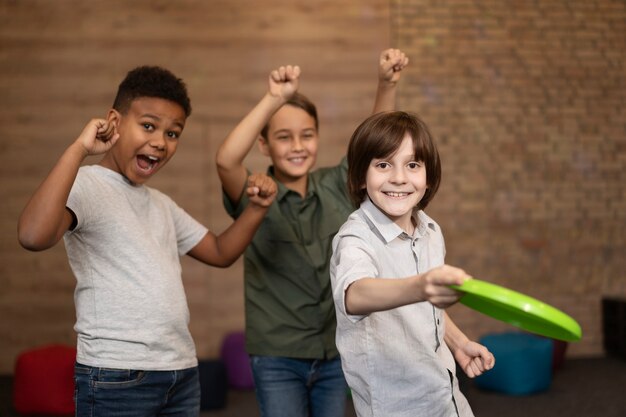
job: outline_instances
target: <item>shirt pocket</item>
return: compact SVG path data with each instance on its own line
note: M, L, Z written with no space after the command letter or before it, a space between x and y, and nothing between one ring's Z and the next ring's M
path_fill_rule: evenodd
M266 218L261 225L256 233L253 242L253 246L248 250L253 252L248 261L257 264L264 276L269 272L268 277L275 278L279 276L290 280L301 269L305 269L306 265L303 264L302 255L303 250L302 245L288 223L278 219Z

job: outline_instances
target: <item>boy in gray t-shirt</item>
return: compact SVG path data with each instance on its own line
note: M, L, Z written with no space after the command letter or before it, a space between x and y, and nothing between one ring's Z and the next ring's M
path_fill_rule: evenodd
M276 194L276 183L263 173L249 176L246 192L252 202L243 214L222 234L216 235L195 220L163 193L144 185L175 153L191 106L184 83L167 70L157 67L139 67L129 72L120 85L112 108L104 119L92 119L65 152L32 197L21 214L18 226L19 241L26 249L37 251L53 247L63 236L70 265L77 280L75 299L77 316L76 415L111 416L123 411L132 415L199 415L200 393L195 347L188 328L189 314L181 278L180 256L187 254L208 265L226 267L233 263L248 245ZM80 167L86 156L103 154L102 160L95 165Z

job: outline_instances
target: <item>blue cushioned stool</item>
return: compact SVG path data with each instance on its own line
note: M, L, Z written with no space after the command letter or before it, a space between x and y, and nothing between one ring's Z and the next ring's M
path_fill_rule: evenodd
M480 343L487 347L494 355L496 360L494 368L475 379L476 385L480 388L512 395L525 395L547 390L551 383L552 375L553 343L551 339L544 338L521 332L506 332L508 333L492 334L484 336L480 339Z

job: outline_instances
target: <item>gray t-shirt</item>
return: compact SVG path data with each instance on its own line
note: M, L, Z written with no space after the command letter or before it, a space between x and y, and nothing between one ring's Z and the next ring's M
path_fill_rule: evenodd
M120 174L98 165L80 167L66 206L76 214L77 224L74 230L65 233L64 240L70 265L77 281L75 293L77 345L77 361L82 364L99 367L150 370L169 370L190 368L197 365L195 347L188 328L189 313L181 277L180 256L188 252L204 237L208 230L162 193L149 187L132 185Z
M363 316L347 314L345 304L345 291L355 281L364 278L404 278L425 272L444 263L445 248L443 236L438 225L421 210L414 213L417 226L413 236L407 234L368 199L348 219L334 238L330 272L337 317L337 343L346 379L351 389L356 411L359 417L402 417L426 416L430 417L473 416L466 399L459 390L455 372L455 362L444 340L445 323L443 311L425 301Z

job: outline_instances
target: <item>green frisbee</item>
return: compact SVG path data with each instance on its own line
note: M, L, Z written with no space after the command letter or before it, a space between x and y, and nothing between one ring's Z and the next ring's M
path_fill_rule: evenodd
M581 339L582 334L580 326L574 319L557 309L536 299L504 287L476 279L466 280L460 287L453 284L452 288L463 293L460 303L489 316L525 330L536 334L564 341L577 341Z

